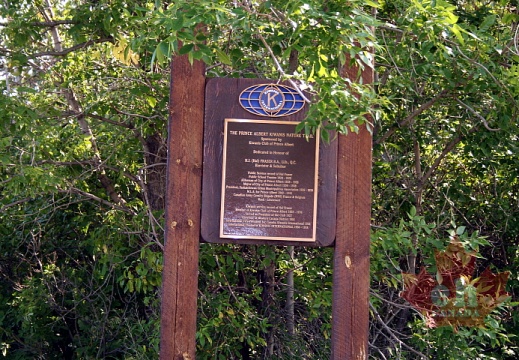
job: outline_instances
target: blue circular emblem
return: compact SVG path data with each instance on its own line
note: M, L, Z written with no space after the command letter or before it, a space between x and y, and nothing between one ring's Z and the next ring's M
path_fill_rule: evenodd
M242 91L239 98L240 105L250 113L262 116L275 117L279 117L291 115L303 109L305 102L303 98L296 89L286 85L270 84L262 84L249 87Z

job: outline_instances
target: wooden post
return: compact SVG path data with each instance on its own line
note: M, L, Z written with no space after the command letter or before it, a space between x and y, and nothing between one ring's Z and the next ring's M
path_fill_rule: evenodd
M354 360L368 359L369 303L369 279L371 180L372 138L365 126L361 126L358 134L353 133L339 137L338 160L337 228L334 259L332 320L332 360ZM373 70L367 67L362 73L363 84L372 83L373 79ZM344 68L342 76L354 80L357 76L358 68Z
M160 360L196 360L196 330L198 267L200 226L202 155L203 151L203 127L205 80L205 69L202 62L196 61L191 66L186 55L173 58L171 69L171 80L169 112L168 161L166 209L165 216L165 239L161 323L161 337Z

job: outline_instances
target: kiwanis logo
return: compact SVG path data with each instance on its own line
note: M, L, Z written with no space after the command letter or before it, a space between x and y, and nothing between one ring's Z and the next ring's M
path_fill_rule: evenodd
M278 84L262 84L248 87L240 94L239 99L240 105L247 111L256 115L271 117L277 117L288 116L296 113L304 108L305 102L298 90L289 86Z
M268 86L260 93L259 98L260 104L265 112L276 112L280 110L283 106L285 102L285 99L280 89L276 86Z
M509 299L509 294L504 290L510 272L494 274L488 267L479 277L473 278L473 273L475 269L476 253L467 251L456 236L451 241L446 250L436 252L435 256L437 271L435 278L423 269L418 275L404 273L403 278L405 289L400 295L425 316L428 327L449 326L483 326L485 317L493 311L496 307Z

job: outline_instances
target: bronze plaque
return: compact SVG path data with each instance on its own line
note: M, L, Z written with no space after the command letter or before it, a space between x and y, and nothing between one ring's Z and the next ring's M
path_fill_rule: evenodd
M220 226L220 238L276 240L287 241L316 241L317 198L319 146L319 136L306 137L300 133L295 133L296 122L268 120L225 119Z

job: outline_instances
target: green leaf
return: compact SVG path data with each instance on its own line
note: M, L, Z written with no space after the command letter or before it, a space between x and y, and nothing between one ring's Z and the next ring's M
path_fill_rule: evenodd
M412 206L409 212L410 217L413 218L416 216L417 212L416 207L414 206Z
M465 233L466 228L465 226L461 226L456 229L456 233L457 235L461 235Z
M193 51L194 47L194 44L185 44L187 45L183 45L181 49L179 50L179 54L182 55L189 53L189 52Z
M485 17L479 28L480 31L486 32L492 26L493 26L497 18L497 15L493 14Z
M360 51L357 56L360 58L361 62L359 65L363 66L366 65L371 68L375 67L374 66L373 60L373 56L371 53L363 51Z
M183 16L180 15L170 23L171 25L171 30L175 32L180 31L184 26L184 20Z
M157 99L156 98L151 96L148 96L147 95L146 100L150 107L154 108L155 107L157 103Z
M321 128L320 131L321 139L322 139L324 143L329 143L330 140L329 131L323 128Z
M365 5L373 7L379 9L381 8L381 5L379 3L369 0L364 0Z
M464 39L461 33L463 30L459 25L455 24L450 28L458 40L461 44L464 44Z
M319 60L319 68L317 73L318 77L324 78L328 76L328 68L322 64L321 60Z
M218 48L215 49L217 55L217 59L222 63L226 65L232 65L232 62L229 56L222 50Z
M155 61L155 60L160 64L164 63L170 56L170 47L168 42L161 42L157 47L154 52L151 59L151 66L153 69Z
M315 64L313 64L309 75L308 76L308 81L310 82L314 82L315 80L314 76L315 68Z
M295 128L295 132L298 133L305 128L305 122L303 121L297 124Z

